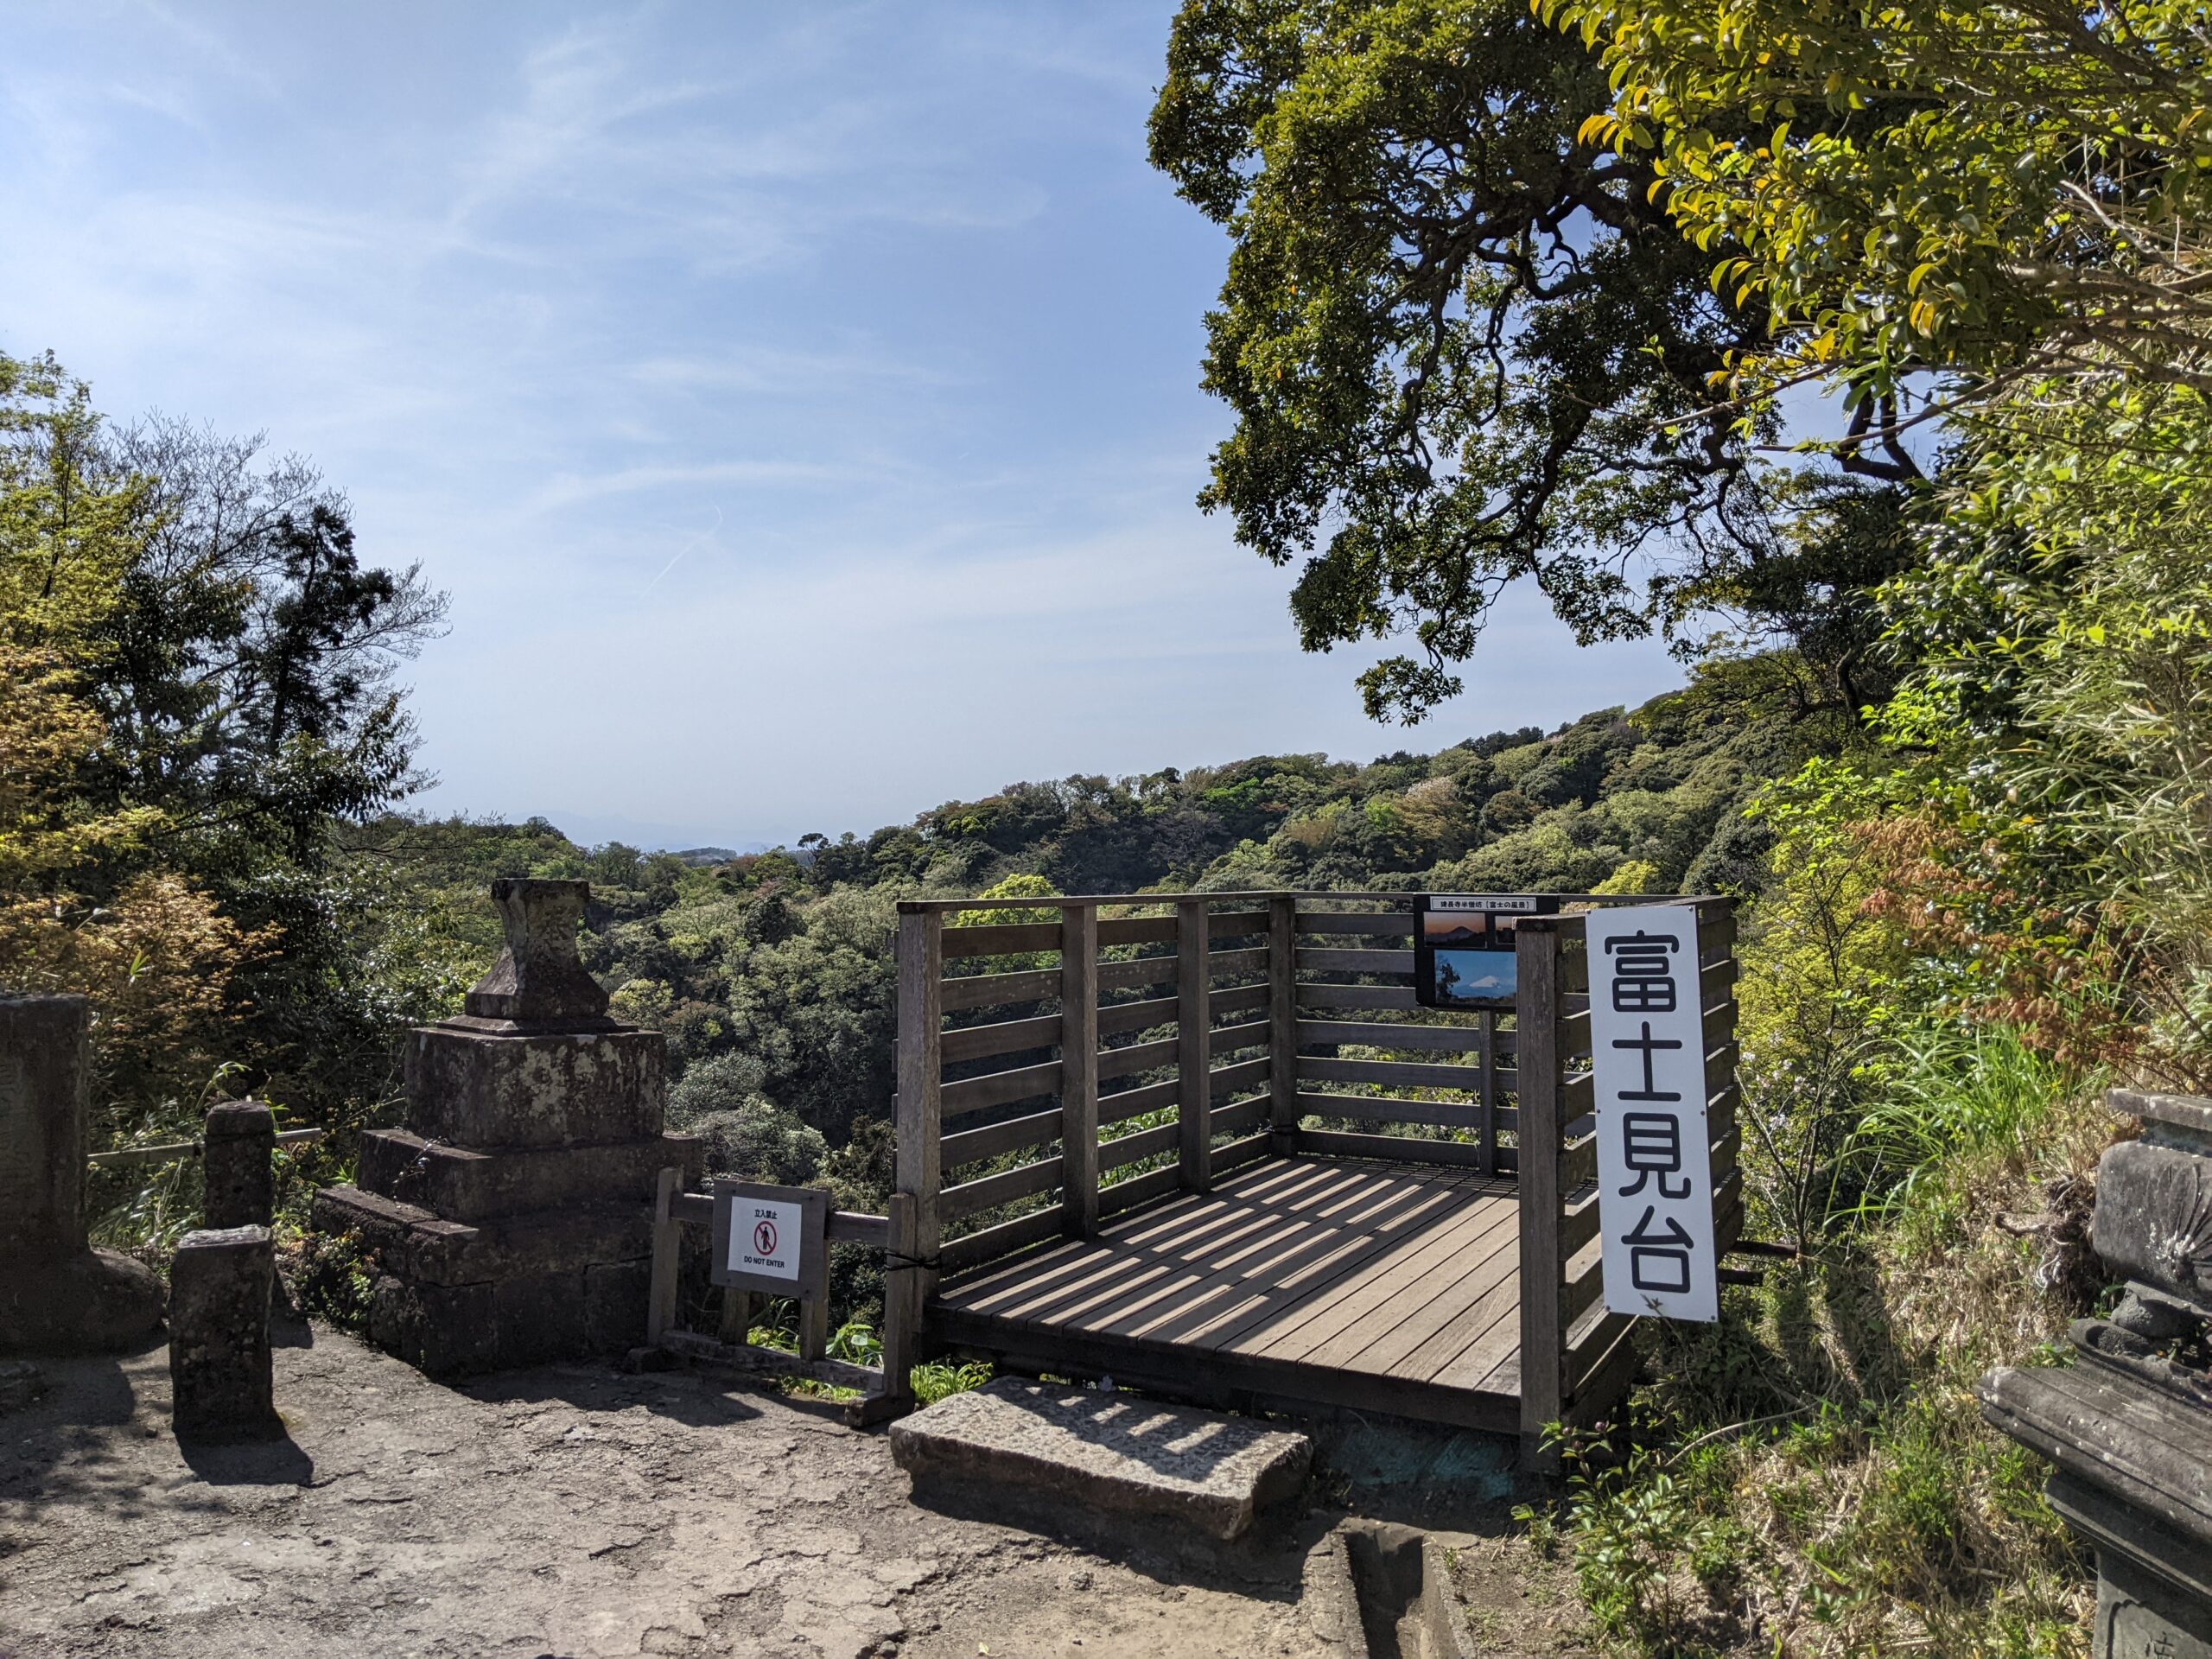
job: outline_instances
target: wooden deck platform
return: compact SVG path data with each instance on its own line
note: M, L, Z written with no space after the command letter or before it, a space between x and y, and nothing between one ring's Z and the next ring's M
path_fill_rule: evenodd
M1450 1166L1291 1157L1254 1164L1222 1179L1211 1192L1172 1195L1109 1222L1096 1234L984 1266L930 1299L925 1319L931 1335L955 1346L988 1351L1018 1370L1098 1376L1205 1402L1345 1407L1509 1433L1519 1430L1519 1198L1513 1181Z

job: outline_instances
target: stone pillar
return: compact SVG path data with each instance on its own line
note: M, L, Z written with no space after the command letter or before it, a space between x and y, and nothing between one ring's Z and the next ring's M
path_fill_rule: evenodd
M273 1406L273 1375L267 1318L275 1274L273 1246L266 1226L248 1225L188 1233L179 1245L171 1270L170 1313L174 1426L179 1439L214 1441L271 1439L285 1432Z
M210 1230L270 1225L273 1219L274 1192L273 1155L277 1143L274 1114L267 1105L251 1100L219 1103L207 1113L204 1134L205 1200L202 1225Z
M2068 1368L1999 1369L1983 1377L1979 1390L1986 1419L2053 1463L2046 1491L2055 1510L2097 1554L2100 1592L2092 1650L2096 1659L2212 1659L2212 1100L2113 1090L2109 1103L2143 1120L2142 1138L2111 1147L2101 1160L2091 1238L2099 1257L2126 1281L2126 1294L2109 1319L2080 1319L2070 1332L2080 1362Z
M126 1347L157 1329L162 1295L158 1278L141 1264L114 1253L88 1249L83 1208L89 1060L90 1006L82 996L0 996L0 1352L84 1352Z
M410 1033L404 1058L409 1127L364 1135L355 1185L319 1192L313 1208L316 1230L359 1238L373 1261L371 1340L435 1375L454 1375L628 1348L644 1340L652 1248L652 1205L660 1169L675 1166L696 1186L703 1162L696 1138L663 1133L665 1039L607 1017L607 996L581 963L575 938L589 891L586 882L513 880L492 884L506 942L499 960L466 998L462 1015Z

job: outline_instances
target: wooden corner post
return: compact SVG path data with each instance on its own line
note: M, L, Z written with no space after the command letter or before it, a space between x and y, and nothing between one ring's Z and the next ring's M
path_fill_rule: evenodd
M1288 892L1269 895L1269 1065L1271 1152L1287 1156L1294 1148L1298 1123L1296 895Z
M1207 901L1200 899L1179 901L1177 942L1179 1183L1185 1190L1202 1192L1211 1188L1211 993L1209 963L1211 917Z
M942 916L936 912L901 906L897 941L897 1017L896 1192L911 1211L904 1218L894 1199L891 1249L906 1261L892 1260L886 1294L886 1387L901 1394L907 1389L906 1370L918 1356L925 1305L936 1283L941 1225L938 1207L942 1158L941 1045ZM894 1347L899 1355L894 1377L893 1357Z
M1071 904L1062 908L1061 1015L1062 1204L1064 1231L1072 1237L1095 1234L1099 1218L1098 1116L1098 918L1095 904Z
M1560 1155L1563 1139L1562 1070L1558 1023L1560 1006L1561 949L1557 921L1550 918L1522 918L1517 924L1516 1014L1517 1077L1520 1336L1520 1462L1525 1471L1550 1473L1559 1468L1558 1452L1544 1446L1544 1428L1562 1417L1565 1405L1563 1303Z

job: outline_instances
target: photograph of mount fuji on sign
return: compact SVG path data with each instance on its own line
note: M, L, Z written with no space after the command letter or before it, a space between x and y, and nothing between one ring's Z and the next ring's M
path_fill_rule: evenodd
M1419 976L1424 1001L1442 1007L1511 1007L1517 985L1512 917L1430 908L1423 911L1421 919L1424 972Z

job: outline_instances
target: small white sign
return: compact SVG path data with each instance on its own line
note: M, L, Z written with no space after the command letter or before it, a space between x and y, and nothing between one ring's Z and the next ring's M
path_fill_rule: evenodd
M802 1208L795 1204L741 1198L732 1206L727 1268L797 1282L799 1274L802 1243Z
M1606 906L1586 916L1605 1305L1612 1312L1709 1323L1718 1316L1718 1286L1696 912L1693 906Z

